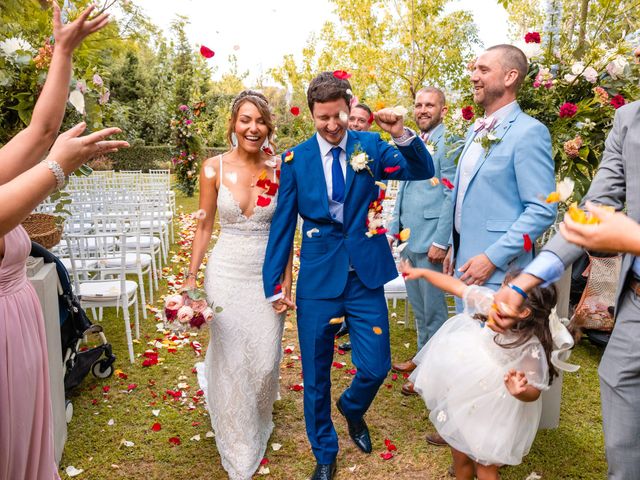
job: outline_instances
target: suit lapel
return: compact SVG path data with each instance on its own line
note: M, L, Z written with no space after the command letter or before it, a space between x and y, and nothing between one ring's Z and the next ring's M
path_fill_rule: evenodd
M346 177L345 198L345 202L349 192L355 176L355 172L350 163L351 156L353 155L356 145L358 145L358 141L351 132L347 131L346 159Z
M315 135L309 139L306 146L307 150L310 175L305 175L306 178L313 182L317 182L320 184L319 189L321 198L320 200L325 213L329 216L330 214L328 202L328 194L325 175L324 176L323 161L318 142Z
M515 121L520 113L522 112L519 106L517 106L508 117L503 120L495 129L496 137L500 140L493 143L486 154L482 155L477 161L470 179L469 184L471 183L479 170L487 159L493 152L498 144L501 143L504 137Z

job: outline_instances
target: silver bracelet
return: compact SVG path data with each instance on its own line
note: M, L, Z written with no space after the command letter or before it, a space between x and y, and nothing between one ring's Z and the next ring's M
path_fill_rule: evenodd
M45 160L44 162L49 169L53 174L56 180L56 189L61 190L65 185L67 179L63 170L59 164L54 160Z

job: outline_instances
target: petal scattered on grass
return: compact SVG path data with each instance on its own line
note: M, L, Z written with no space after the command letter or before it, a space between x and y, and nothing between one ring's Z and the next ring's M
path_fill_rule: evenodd
M84 472L84 470L83 469L79 469L74 466L67 466L65 470L65 473L70 477L74 477Z

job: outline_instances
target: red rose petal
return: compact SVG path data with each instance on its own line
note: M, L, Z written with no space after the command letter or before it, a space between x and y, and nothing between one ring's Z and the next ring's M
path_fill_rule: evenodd
M353 368L355 369L351 369L347 370L347 374L348 373L352 375L356 375L357 371L357 369Z
M282 286L281 284L277 284L274 289L274 295L280 293L282 290Z
M291 107L290 111L292 115L297 116L300 114L300 110L299 107L295 106L294 106L292 107Z
M197 391L196 394L198 396L202 396L204 395L204 391L201 389Z
M172 444L177 446L181 444L181 441L179 437L172 437L167 441Z
M304 387L303 386L299 384L296 384L289 387L290 390L298 392L303 390Z
M279 184L271 182L270 183L268 189L265 193L265 195L274 196L276 193L279 187Z
M212 58L215 54L215 52L203 45L200 48L200 53L203 57L208 58Z
M344 368L344 365L342 363L338 362L333 362L332 364L334 368L340 369Z
M441 183L447 188L451 190L455 189L454 188L454 185L446 178L443 177L441 180Z
M371 113L368 119L368 124L371 125L374 121L374 117L373 113Z
M260 465L263 466L268 464L269 462L270 461L266 458L264 458L260 461Z
M526 252L531 252L533 247L533 244L529 234L523 234L524 246L525 253Z
M128 391L131 391L137 388L137 384L133 383L131 384L129 384L127 388Z
M103 386L102 390L104 393L108 393L110 390L110 386Z
M269 205L271 203L271 199L267 197L260 195L257 200L257 206L261 207L265 207Z
M161 430L161 428L162 428L160 423L157 422L153 424L151 428L152 431L157 432Z
M396 381L398 379L398 375L397 373L393 373L391 379L392 377L392 381Z
M333 72L334 77L339 79L342 80L346 80L350 78L351 78L351 74L343 70L337 70Z
M256 186L259 188L264 189L268 189L270 186L271 182L269 179L263 178L264 179L260 179L256 182Z
M127 379L128 377L128 375L126 373L122 372L118 372L118 377L122 379Z
M381 453L380 456L383 460L389 460L394 457L393 453L389 452L383 452L385 453Z
M399 166L395 166L391 167L388 167L384 168L384 172L387 173L392 173L397 171L401 169L401 167Z

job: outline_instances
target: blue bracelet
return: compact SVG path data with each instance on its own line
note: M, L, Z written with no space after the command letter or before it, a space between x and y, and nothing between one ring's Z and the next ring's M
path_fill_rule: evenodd
M511 283L509 283L508 286L510 288L519 294L526 300L528 299L528 295L524 290L517 286Z

